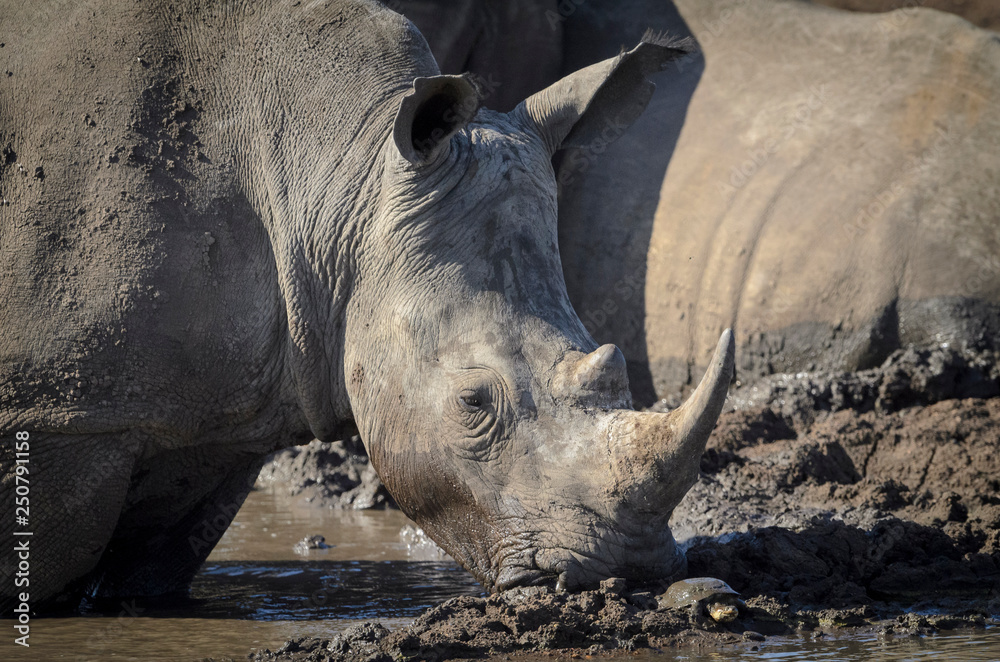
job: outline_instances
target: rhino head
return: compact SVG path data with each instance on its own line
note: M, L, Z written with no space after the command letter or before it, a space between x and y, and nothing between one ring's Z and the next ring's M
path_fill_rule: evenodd
M557 246L557 184L550 157L562 146L598 148L626 128L643 110L654 88L647 76L684 51L645 42L630 52L580 71L529 98L507 115L480 109L476 87L461 75L420 78L402 99L383 153L382 187L374 220L357 236L355 280L346 318L344 376L353 414L374 466L401 508L490 591L551 582L568 589L587 587L606 577L669 578L686 569L667 524L672 511L698 476L700 456L721 409L733 371L733 339L726 330L709 371L688 402L669 414L633 412L623 353L613 345L597 346L573 310L566 292Z

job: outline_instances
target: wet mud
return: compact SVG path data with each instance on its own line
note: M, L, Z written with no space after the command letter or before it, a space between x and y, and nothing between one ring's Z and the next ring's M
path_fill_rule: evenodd
M374 623L364 623L335 638L292 640L279 650L251 653L251 660L348 660L455 659L551 650L567 655L688 646L754 647L762 638L804 631L876 631L889 636L985 625L1000 615L1000 377L996 354L939 349L896 351L880 368L856 373L806 373L772 376L734 390L702 458L702 477L675 511L670 525L688 555L688 576L720 577L741 594L746 606L734 622L721 625L697 610L658 606L656 599L666 585L626 586L623 580L608 580L597 590L570 594L536 586L482 598L460 596L427 611L408 627L391 632Z
M307 445L284 449L271 455L258 476L256 488L273 487L283 493L319 507L354 509L393 508L398 507L370 464L360 437L355 436L348 439L332 442L313 441Z

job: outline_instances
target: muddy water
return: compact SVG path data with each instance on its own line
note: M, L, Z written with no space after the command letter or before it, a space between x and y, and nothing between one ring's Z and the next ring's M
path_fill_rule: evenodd
M625 658L633 662L838 662L998 662L1000 658L1000 631L995 628L990 630L952 635L881 640L874 636L855 637L829 640L790 638L775 638L759 645L757 649L739 649L666 651L662 653L642 652L630 654ZM540 655L515 658L520 662L552 662L553 658Z
M459 594L479 595L481 588L470 576L428 540L400 534L411 522L397 511L339 511L315 508L269 491L252 493L196 578L189 597L182 599L141 600L124 604L85 604L80 617L34 619L28 649L13 645L13 636L0 638L0 660L93 660L192 661L207 657L244 659L250 648L277 648L290 637L329 636L362 620L378 618L391 628L405 625L427 607ZM330 548L296 553L295 542L316 534L325 536ZM13 632L13 621L0 620L0 633Z
M880 639L874 635L828 640L789 638L775 638L759 645L759 650L671 651L664 655L648 654L630 655L628 659L633 661L688 662L754 661L785 662L930 662L997 662L1000 658L1000 629L993 628L972 633L942 634L926 637L915 637ZM541 662L544 657L522 659L520 662Z
M480 589L473 579L431 544L400 533L410 522L396 511L350 512L313 508L267 491L253 493L199 574L189 597L106 605L86 605L80 617L33 619L29 650L13 645L13 621L0 621L0 660L93 660L192 661L207 657L243 659L250 648L277 648L288 638L306 636L328 637L364 619L378 619L392 629L406 624L427 607L459 594L478 594ZM819 642L813 639L772 639L760 645L760 650L686 651L630 659L683 660L810 660L828 662L875 660L886 662L936 660L1000 661L1000 629L954 635L881 641L870 636ZM293 545L302 538L322 534L333 547L297 553Z

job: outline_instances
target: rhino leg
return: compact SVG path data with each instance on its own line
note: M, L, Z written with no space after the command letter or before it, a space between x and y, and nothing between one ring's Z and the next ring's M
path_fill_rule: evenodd
M133 475L132 485L116 529L100 562L88 579L91 594L98 598L137 595L160 595L186 589L198 570L229 525L253 486L265 458L257 454L200 447L181 449L159 454L139 462Z
M79 594L74 594L73 582L91 571L99 562L114 529L126 497L135 456L125 445L112 443L102 435L54 435L46 437L31 435L26 472L21 479L27 479L29 508L27 523L16 526L14 516L18 482L15 475L16 460L12 444L4 444L0 449L0 499L8 516L0 520L0 537L12 546L27 544L27 552L11 552L6 543L0 558L0 613L10 614L17 596L23 592L30 594L30 607L75 607ZM21 556L27 556L27 574L20 568ZM32 531L32 536L14 536L15 531Z

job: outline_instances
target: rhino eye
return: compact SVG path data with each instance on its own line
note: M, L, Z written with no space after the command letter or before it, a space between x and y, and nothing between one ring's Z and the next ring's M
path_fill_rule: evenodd
M501 420L508 409L503 380L495 371L485 367L476 366L465 369L456 376L453 388L445 406L445 414L463 429L461 434L466 440L465 452L475 454L480 452L480 446L485 449L503 426Z
M483 399L479 393L471 390L465 390L460 393L459 400L463 408L470 412L475 412L481 409L483 404Z

